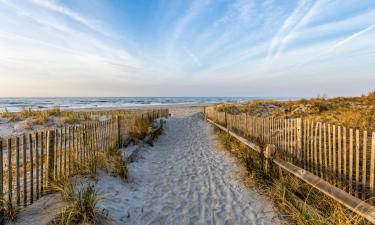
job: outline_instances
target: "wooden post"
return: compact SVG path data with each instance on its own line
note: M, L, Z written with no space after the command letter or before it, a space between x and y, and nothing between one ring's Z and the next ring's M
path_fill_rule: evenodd
M8 201L11 202L13 202L12 201L13 195L12 197L13 191L13 178L12 173L13 175L12 155L12 141L10 137L7 141L7 147L8 153L7 151L8 157Z
M27 189L28 191L27 184L27 158L26 154L27 148L26 136L24 135L23 134L22 139L23 161L23 187L24 191L23 195L24 199L23 202L25 207L27 204ZM31 149L31 144L30 147Z
M44 193L44 177L45 179L44 172L44 145L45 147L44 142L45 136L43 131L42 130L40 138L41 140L41 150L40 154L41 156L41 169L40 173L41 177L40 180L41 178L41 195L45 194Z
M352 191L353 179L353 161L354 157L353 150L353 130L354 129L350 128L349 133L349 183L349 193L353 192Z
M3 143L1 139L0 141L0 198L3 199L3 175L4 177L3 168Z
M225 126L227 129L228 131L228 125L227 118L227 114L228 113L224 112L225 120Z
M373 132L372 135L372 141L371 150L370 171L370 189L372 196L374 193L374 187L375 167L375 132Z
M273 156L275 155L275 151L276 151L275 145L271 144L268 144L264 152L264 163L263 167L266 174L269 174L270 172L270 165L272 161Z
M117 126L118 130L117 128L118 141L117 139L118 144L118 148L121 148L121 125L120 121L121 123L120 119L121 120L120 116L117 116Z
M40 176L39 171L40 164L39 159L39 136L38 131L35 135L35 151L36 167L36 199L39 199L40 190L39 181L40 183L39 176Z
M46 173L46 185L49 186L54 179L54 174L55 160L54 162L55 156L55 130L49 130L47 134L47 154Z
M19 207L20 203L20 139L18 136L16 139L16 194L17 204Z
M358 197L359 186L360 178L360 163L359 165L360 160L359 155L360 157L360 134L358 128L355 133L356 144L355 145L355 183L356 181L355 190L355 196Z
M30 201L31 205L33 203L34 195L34 165L33 155L34 157L33 150L33 143L32 134L29 134L29 148L30 166Z
M302 134L303 136L302 130L303 132L303 125L302 120L301 118L297 118L297 149L297 156L300 163L303 164L302 147L303 145L302 140L303 142Z
M367 161L367 131L364 131L363 136L363 144L362 161L362 198L365 198L366 183Z

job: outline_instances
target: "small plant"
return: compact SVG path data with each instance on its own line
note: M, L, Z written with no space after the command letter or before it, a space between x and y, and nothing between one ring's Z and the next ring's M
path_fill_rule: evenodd
M89 185L80 189L73 199L63 210L57 220L57 224L61 225L72 224L72 223L77 224L102 224L103 220L108 220L105 214L97 208L97 203L103 200L105 198L99 195L96 191L93 186Z
M17 216L19 209L17 206L15 206L13 202L2 198L0 200L0 210L1 212L4 216L7 221L16 221Z
M32 110L31 108L23 108L20 113L20 117L23 119L26 119L31 117L35 115L35 114Z
M27 119L28 120L23 121L23 125L22 125L24 129L28 130L32 130L33 128L33 124L31 120Z
M8 118L9 120L9 121L13 122L18 120L18 118L16 114L11 112L6 108L5 107L4 113L3 111L0 115L0 117L4 118Z
M61 111L59 107L55 107L46 111L47 112L49 116L61 116Z
M80 115L76 113L72 112L64 112L63 115L62 119L62 123L72 124L79 123L81 119L80 120Z
M125 161L122 156L120 151L116 148L110 148L106 153L105 157L107 158L105 160L106 162L104 166L107 172L113 176L118 176L125 180L129 180L129 176L127 166Z
M39 113L35 116L34 123L39 125L43 125L47 124L49 120L49 116L48 112L41 112Z
M88 168L90 176L92 179L96 180L97 178L96 171L97 173L97 163L98 161L96 157L94 156L93 156L89 158L88 164Z
M113 164L113 168L112 172L113 174L118 176L125 180L128 180L129 176L128 174L128 170L126 164L121 155L114 157L112 162Z
M50 190L60 192L62 200L66 202L72 201L74 197L75 183L67 176L62 176L61 178L53 182L52 183L49 188Z
M135 118L133 123L130 127L130 129L129 133L131 137L137 140L141 140L142 139L147 135L149 131L149 127L153 126L152 125L152 123L147 119L139 116Z

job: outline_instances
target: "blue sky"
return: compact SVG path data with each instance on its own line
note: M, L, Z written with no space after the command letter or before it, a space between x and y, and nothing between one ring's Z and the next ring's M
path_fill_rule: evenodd
M370 0L228 0L42 0L0 0L0 96L268 96L359 95L375 88L375 1Z

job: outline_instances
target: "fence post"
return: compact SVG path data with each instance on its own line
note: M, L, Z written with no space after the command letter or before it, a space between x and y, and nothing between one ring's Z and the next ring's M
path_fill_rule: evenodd
M54 174L55 160L54 162L55 156L55 130L49 130L47 134L47 154L46 173L46 186L49 186L53 180L54 178Z
M117 131L118 141L117 139L118 144L118 148L121 148L121 123L120 119L121 120L120 116L117 116L117 129L118 127Z
M204 106L204 111L203 109L204 113L204 119L206 122L207 118L206 111L206 106Z
M297 118L297 122L296 120L297 126L297 157L300 163L304 162L303 161L303 153L302 149L303 143L302 144L303 140L302 135L304 135L303 132L303 125L302 120L301 118Z
M264 163L263 167L266 174L269 174L270 172L270 165L275 154L276 149L275 145L271 144L268 144L264 152Z
M227 118L227 114L228 113L224 112L225 118L225 126L227 129L228 131L228 125Z
M1 139L0 140L0 198L3 198L3 179L4 175L3 170L3 143ZM10 154L9 151L8 154Z

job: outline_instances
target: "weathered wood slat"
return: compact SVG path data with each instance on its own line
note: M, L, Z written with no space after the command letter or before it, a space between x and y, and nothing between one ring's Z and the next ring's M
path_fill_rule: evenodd
M359 192L358 187L359 189L360 173L360 157L359 159L360 153L360 140L359 131L357 128L356 133L356 140L355 157L355 176L356 183L355 188L355 194L358 198L359 193L357 192Z
M30 166L30 183L31 181L30 188L30 202L32 205L34 198L34 161L33 156L34 158L33 149L33 139L32 134L29 134L29 148Z
M363 144L362 161L362 198L365 198L366 196L366 190L367 176L366 172L367 174L367 135L368 135L367 131L364 131L363 136Z
M20 187L20 138L18 137L16 137L16 197L17 205L20 206Z
M3 141L4 140L0 139L0 198L2 199L4 198L3 194L4 196L4 189L3 191L4 183L4 178L3 180L4 174L4 170L3 153Z
M35 135L35 156L36 178L36 199L39 199L40 195L40 160L39 149L40 145L39 134L38 131Z
M23 135L22 137L22 141L23 159L23 196L24 198L23 201L25 207L27 204L27 170L27 156L26 154L27 150L27 146L26 135Z
M375 132L373 132L372 135L371 153L370 173L370 188L371 194L374 194L374 186L375 170Z
M8 201L12 201L13 196L13 175L12 177L13 171L12 154L12 140L13 139L9 138L7 140L8 165L7 164L8 168Z
M349 190L351 194L353 190L353 163L354 159L353 144L353 129L350 129L349 132Z

